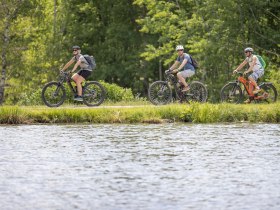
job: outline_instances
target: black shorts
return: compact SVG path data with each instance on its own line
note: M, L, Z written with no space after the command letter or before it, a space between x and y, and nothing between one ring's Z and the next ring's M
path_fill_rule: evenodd
M92 71L89 71L87 70L82 69L78 71L77 74L81 76L85 79L86 79L90 76Z

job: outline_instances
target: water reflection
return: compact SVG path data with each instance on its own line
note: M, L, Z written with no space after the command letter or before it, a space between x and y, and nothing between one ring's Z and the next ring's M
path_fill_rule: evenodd
M172 124L148 125L40 125L18 126L0 126L0 203L3 209L132 209L263 209L280 209L280 166L279 162L280 152L280 125L274 124L231 124L227 125L215 124L208 125Z

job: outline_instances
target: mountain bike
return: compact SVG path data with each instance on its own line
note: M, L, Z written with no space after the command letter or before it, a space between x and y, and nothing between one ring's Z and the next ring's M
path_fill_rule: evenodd
M177 78L172 72L173 71L165 71L165 81L156 81L151 84L148 90L148 100L155 105L163 105L172 102L173 98L180 101L181 103L185 101L188 102L192 101L197 102L206 102L207 98L208 95L207 90L204 84L198 81L193 81L189 84L190 88L190 90L183 92L184 85L180 82L179 82Z
M47 106L52 107L57 107L61 105L62 105L66 98L66 90L63 83L67 83L74 97L77 93L77 88L72 85L71 80L72 80L69 72L60 72L59 78L58 81L53 81L48 83L44 85L41 96L43 101ZM99 82L95 81L87 81L82 87L82 91L83 103L87 105L88 106L97 106L101 104L105 99L106 93L105 89Z
M262 89L259 93L255 94L253 93L254 87L254 86L242 73L238 73L238 77L236 81L230 82L224 86L221 90L220 94L221 100L222 102L235 103L240 103L247 95L249 98L249 104L252 100L253 101L257 103L262 103L264 102L269 103L274 102L277 100L277 96L278 94L276 89L271 82L263 82L258 86Z

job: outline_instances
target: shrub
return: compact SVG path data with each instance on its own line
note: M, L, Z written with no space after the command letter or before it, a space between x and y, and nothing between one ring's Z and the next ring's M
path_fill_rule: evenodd
M113 102L125 101L129 101L134 99L132 91L130 88L123 88L113 83L114 84L105 83L104 81L100 81L101 84L105 87L107 94L107 99Z
M105 83L104 81L100 81L100 83L104 86L107 93L107 100L109 100L113 102L126 101L133 100L133 96L132 91L131 89L123 88L115 84L113 84ZM23 93L20 100L16 103L19 105L26 105L30 106L35 105L44 105L42 100L41 97L42 88L32 90L30 93ZM65 83L66 95L66 101L63 103L73 103L73 96L71 91L69 87Z

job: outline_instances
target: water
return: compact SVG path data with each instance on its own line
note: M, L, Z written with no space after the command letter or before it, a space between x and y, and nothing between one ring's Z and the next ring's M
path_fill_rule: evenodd
M27 209L99 209L103 210L136 209L170 210L201 209L280 209L280 124L211 124L207 125L173 124L147 125L138 124L136 125L42 125L0 126L0 205L2 210Z

